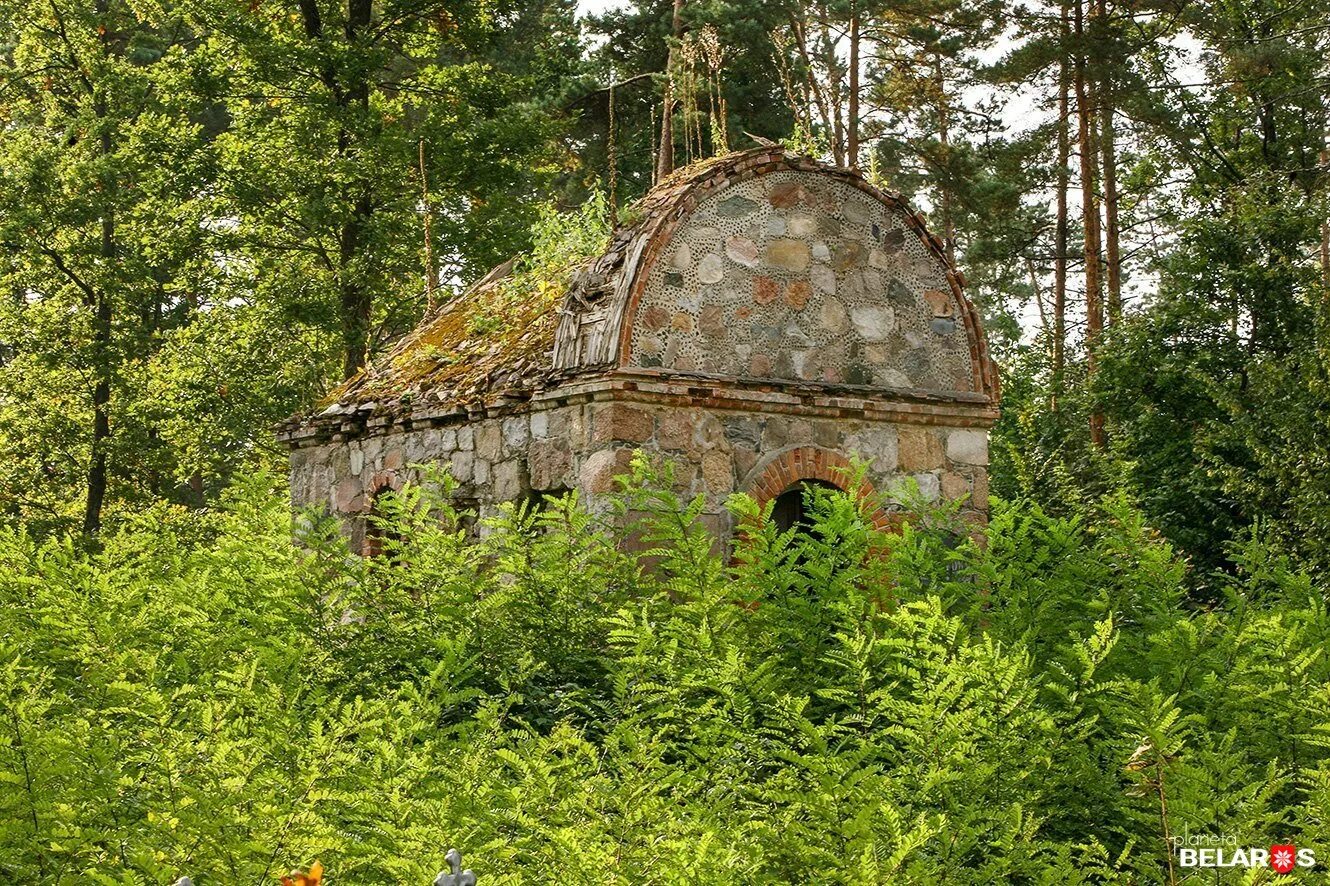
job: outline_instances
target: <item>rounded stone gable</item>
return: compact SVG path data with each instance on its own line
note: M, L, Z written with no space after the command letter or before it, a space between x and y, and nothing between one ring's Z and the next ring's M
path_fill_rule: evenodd
M977 378L962 303L949 282L946 264L911 226L906 212L845 181L815 172L782 171L751 179L707 196L669 232L669 241L639 273L646 279L634 304L623 366L747 378L935 391L975 391Z
M638 223L619 233L607 254L565 303L553 363L566 369L601 367L651 374L692 375L760 382L810 384L997 401L997 383L977 315L963 292L961 275L948 264L940 243L900 198L879 190L856 173L776 150L760 149L717 159L679 173L647 196Z

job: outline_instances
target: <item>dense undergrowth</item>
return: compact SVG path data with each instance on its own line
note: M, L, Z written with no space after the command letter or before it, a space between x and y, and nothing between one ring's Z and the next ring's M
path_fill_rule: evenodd
M1330 621L1324 588L1253 541L1235 553L1241 573L1223 580L1225 604L1199 608L1184 598L1185 565L1124 502L1100 503L1107 519L1052 518L1030 504L997 502L984 547L964 539L947 511L931 511L893 537L870 532L846 496L817 492L811 536L777 536L747 499L733 502L747 526L732 559L712 554L710 540L644 465L617 505L623 513L646 513L647 555L621 552L620 535L570 501L500 520L478 545L466 543L441 495L421 487L392 500L384 518L385 557L350 557L329 526L303 521L293 542L290 517L270 477L237 489L225 511L187 518L164 510L107 538L97 554L12 533L0 538L0 881L18 883L167 883L186 873L198 884L259 882L320 858L330 884L429 883L447 848L458 846L484 883L969 883L1184 882L1190 872L1170 869L1166 839L1189 833L1233 834L1240 846L1293 842L1330 853Z

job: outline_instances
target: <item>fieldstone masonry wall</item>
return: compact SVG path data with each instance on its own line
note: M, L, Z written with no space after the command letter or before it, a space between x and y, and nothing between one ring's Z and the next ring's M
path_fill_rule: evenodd
M926 498L968 499L964 514L980 523L987 508L987 432L979 427L908 423L814 415L776 414L693 405L607 399L521 411L457 425L404 430L346 441L314 443L293 450L291 457L292 499L295 506L331 507L357 550L364 544L364 520L378 492L420 479L415 464L446 464L458 483L457 498L476 505L480 517L492 516L503 502L519 502L534 493L579 489L590 507L599 509L638 448L673 462L677 493L686 498L701 494L706 500L705 522L721 537L732 531L724 500L735 491L745 491L764 502L798 479L821 478L845 487L844 467L854 455L866 461L869 485L884 493L911 477Z

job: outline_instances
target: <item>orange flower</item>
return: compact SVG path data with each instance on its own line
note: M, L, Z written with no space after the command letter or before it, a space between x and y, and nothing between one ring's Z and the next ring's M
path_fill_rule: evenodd
M282 886L320 886L322 880L323 868L320 862L315 861L307 873L295 871L280 878Z

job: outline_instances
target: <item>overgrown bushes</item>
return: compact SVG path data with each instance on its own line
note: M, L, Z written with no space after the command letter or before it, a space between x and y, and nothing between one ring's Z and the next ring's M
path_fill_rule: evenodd
M932 512L894 537L869 531L846 496L816 492L810 537L778 536L749 500L733 502L747 526L733 558L723 557L644 464L617 507L649 516L635 531L646 554L622 553L621 534L571 501L498 520L479 544L467 544L438 487L409 489L385 510L383 558L351 557L329 526L304 520L296 545L282 497L264 477L237 491L226 511L202 518L164 511L111 537L97 555L11 533L0 542L0 762L0 878L7 882L135 882L258 883L319 857L331 883L428 883L449 846L459 846L484 884L560 881L578 883L1168 882L1166 838L1184 833L1234 834L1241 846L1291 841L1330 853L1330 664L1326 590L1251 540L1238 554L1242 576L1226 580L1224 606L1190 609L1182 593L1185 567L1124 502L1105 503L1107 522L1051 517L1030 504L997 502L985 547L963 540L946 511Z

